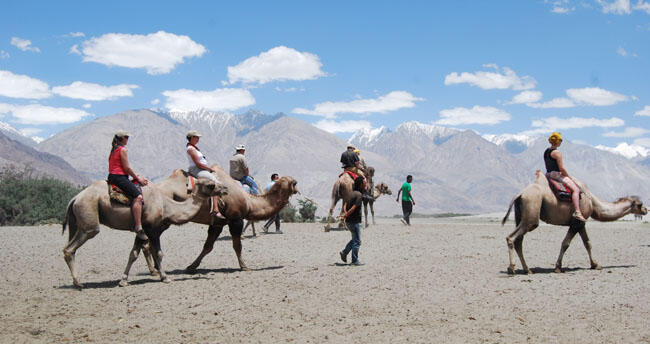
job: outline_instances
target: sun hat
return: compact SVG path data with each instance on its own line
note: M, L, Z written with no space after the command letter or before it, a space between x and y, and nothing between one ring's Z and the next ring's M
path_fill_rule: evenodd
M358 155L360 155L360 150L359 149L355 149L354 152Z
M554 144L558 143L558 142L562 141L562 136L560 132L554 132L549 136L548 141L549 143Z
M130 135L127 131L123 130L118 130L115 134L116 137L121 138L126 137L130 137Z
M355 148L352 144L348 144L347 148L350 149L355 149Z
M241 150L245 150L245 145L243 144L239 144L234 148L238 151Z
M186 137L188 139L192 138L193 137L201 137L202 135L195 130L191 130L187 132Z

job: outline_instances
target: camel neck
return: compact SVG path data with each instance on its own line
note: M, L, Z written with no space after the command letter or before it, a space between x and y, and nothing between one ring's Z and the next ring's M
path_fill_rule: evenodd
M623 200L613 203L603 201L592 195L589 196L592 198L593 212L592 217L597 220L605 222L608 221L614 221L630 213L632 204L629 200Z

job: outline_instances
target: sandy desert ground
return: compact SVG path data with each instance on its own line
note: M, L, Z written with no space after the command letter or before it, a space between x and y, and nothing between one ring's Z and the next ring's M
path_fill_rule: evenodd
M170 228L163 236L166 269L174 281L166 285L151 277L141 256L133 267L130 287L117 287L134 234L102 228L102 232L77 252L80 277L87 287L81 292L72 287L71 278L61 252L68 235L62 236L60 226L0 227L0 343L118 343L156 342L161 343L277 343L281 342L312 343L442 342L465 343L650 343L650 224L640 222L588 223L595 257L604 268L600 271L590 270L586 252L578 236L564 258L565 274L553 274L553 267L566 229L544 225L525 237L524 252L535 275L506 275L508 260L505 237L513 228L512 221L502 228L496 217L477 216L450 219L418 220L409 228L392 219L384 219L363 232L361 258L367 265L356 267L341 264L338 254L350 237L346 231L323 232L321 224L283 224L284 234L266 234L244 240L244 258L253 271L240 272L229 239L219 240L196 274L185 274L184 269L200 251L206 232L205 226L190 224Z

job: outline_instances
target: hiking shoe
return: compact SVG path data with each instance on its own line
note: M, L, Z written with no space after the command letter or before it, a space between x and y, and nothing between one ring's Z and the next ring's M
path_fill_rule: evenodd
M147 235L146 234L143 229L138 229L140 230L136 230L136 235L138 239L145 241L149 240Z
M402 218L400 220L404 225L408 225L406 221Z
M341 251L340 253L340 257L343 262L346 263L347 263L347 255L343 253L345 252Z
M353 262L349 265L356 266L361 266L365 265L365 264L359 261L355 261L357 262Z
M276 234L282 234L284 233L280 230L276 230Z
M582 222L586 222L587 221L581 213L576 211L576 212L573 213L573 218L578 220Z

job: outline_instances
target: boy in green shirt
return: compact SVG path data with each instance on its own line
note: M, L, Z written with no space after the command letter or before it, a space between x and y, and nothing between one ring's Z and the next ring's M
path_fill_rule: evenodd
M410 226L410 220L409 218L412 212L412 208L415 203L412 193L411 183L413 179L412 175L408 175L404 184L403 184L398 192L396 201L399 203L400 199L400 192L402 195L402 202L403 218L399 220L404 224Z

